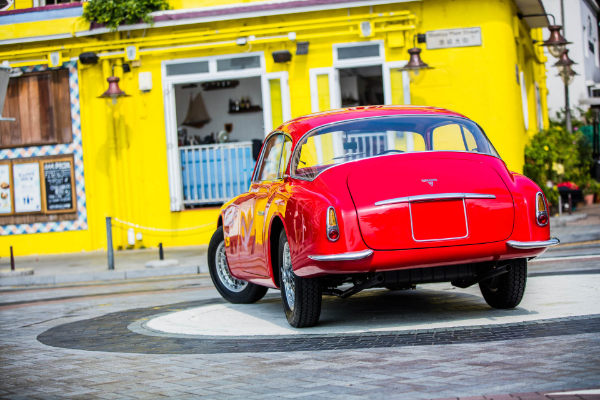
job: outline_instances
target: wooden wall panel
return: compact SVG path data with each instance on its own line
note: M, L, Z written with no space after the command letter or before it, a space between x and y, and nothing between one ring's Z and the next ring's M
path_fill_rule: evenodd
M17 118L15 121L0 122L0 148L57 144L72 142L72 127L69 82L69 72L66 68L24 75L10 79L5 103L4 116Z
M53 83L56 78L57 84L53 86L53 92L59 96L55 103L56 105L54 115L57 121L57 136L59 143L71 143L73 139L72 134L71 106L70 101L69 73L67 69L60 69L53 77Z

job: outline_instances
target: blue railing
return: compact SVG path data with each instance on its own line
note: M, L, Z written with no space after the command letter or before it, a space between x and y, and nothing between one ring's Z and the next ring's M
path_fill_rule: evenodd
M255 163L252 157L252 142L236 142L221 144L190 146L180 147L180 153L182 169L182 179L184 204L199 204L222 203L240 194L245 192L249 189L251 177Z

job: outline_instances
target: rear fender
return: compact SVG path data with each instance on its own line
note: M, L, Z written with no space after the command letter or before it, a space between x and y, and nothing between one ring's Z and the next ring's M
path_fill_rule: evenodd
M547 240L551 237L550 227L550 223L542 227L537 224L536 219L536 194L542 191L538 185L530 179L518 173L511 173L511 182L507 182L512 193L515 206L515 216L514 229L510 240L527 241L540 241ZM546 207L548 207L547 201L544 196L546 203Z

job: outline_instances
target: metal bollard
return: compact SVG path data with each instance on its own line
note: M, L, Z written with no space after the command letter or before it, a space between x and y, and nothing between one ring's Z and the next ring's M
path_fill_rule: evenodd
M568 196L569 211L569 215L573 214L572 213L572 200L571 193L569 193Z
M164 260L164 253L162 243L159 243L159 260Z
M114 270L114 253L113 249L112 232L112 228L111 217L106 217L107 242L108 264L108 269L110 270Z
M10 246L10 257L11 267L11 271L15 271L15 264L13 252L13 248L14 247Z

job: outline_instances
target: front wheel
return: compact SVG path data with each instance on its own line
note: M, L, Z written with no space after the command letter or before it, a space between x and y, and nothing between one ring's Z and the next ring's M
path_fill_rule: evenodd
M508 262L510 265L510 271L501 275L488 279L479 283L481 292L488 305L494 308L501 309L508 309L513 308L519 305L525 292L527 276L527 259L516 259Z
M287 320L291 326L298 328L315 326L318 322L321 313L322 293L322 288L318 278L302 278L297 276L293 271L289 244L284 230L282 230L279 240L279 250L278 257L280 273L280 285L284 309Z
M228 264L225 252L225 244L223 230L222 226L216 230L211 239L208 250L208 261L211 278L216 288L225 300L231 303L238 304L249 304L254 303L262 299L267 292L268 288L237 279L231 275Z

